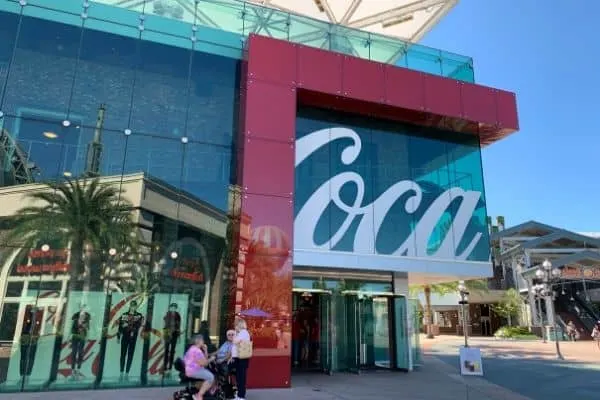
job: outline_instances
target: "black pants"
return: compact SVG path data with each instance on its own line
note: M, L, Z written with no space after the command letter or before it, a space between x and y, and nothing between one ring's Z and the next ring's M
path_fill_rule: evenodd
M249 359L242 359L236 358L235 361L236 374L237 394L238 398L246 398L247 371L249 366Z
M132 336L130 335L125 335L121 337L121 345L120 368L120 372L122 373L124 372L129 373L131 368L137 339L137 335ZM125 361L126 363L126 370L125 367Z
M20 376L30 376L32 372L37 349L37 343L23 344L23 342L20 346Z
M71 359L72 357L71 363L72 369L81 369L82 364L83 360L85 340L82 338L77 338L73 337L71 345L72 350Z
M179 335L179 334L175 332L170 334L165 338L164 363L164 370L171 370L173 367L174 358Z

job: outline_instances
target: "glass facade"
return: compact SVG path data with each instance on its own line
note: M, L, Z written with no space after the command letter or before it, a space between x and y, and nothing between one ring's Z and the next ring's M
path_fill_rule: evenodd
M479 141L477 136L418 127L305 108L298 113L297 132L295 212L295 249L349 253L364 255L388 255L488 262L489 258L489 244ZM323 265L316 261L305 265Z
M198 331L208 337L212 349L222 341L235 310L254 307L277 315L266 322L249 321L256 348L255 362L288 368L291 315L286 308L291 288L290 239L273 223L260 225L263 212L284 215L294 201L298 218L306 210L319 210L311 198L320 187L328 200L318 216L300 220L315 222L309 235L296 235L293 246L331 251L485 261L489 258L478 138L303 108L297 120L297 146L319 131L322 144L297 165L295 199L244 193L240 185L237 140L240 103L240 85L245 39L255 33L469 82L473 82L472 59L233 0L150 1L0 0L0 313L0 392L171 385L180 381L172 370L173 358L182 355L187 338ZM408 351L411 334L406 325L412 311L404 297L392 295L392 286L379 283L336 282L334 287L309 287L337 293L319 304L320 314L339 329L335 344L324 332L331 325L321 324L323 357L330 370L357 370L364 365L409 367L417 356ZM267 254L252 254L266 244L274 245ZM243 285L257 296L241 299ZM246 209L261 212L245 214L239 203L243 195ZM378 294L363 299L361 291Z
M235 168L234 136L236 132L240 60L225 50L169 35L151 28L144 30L114 21L81 17L79 13L58 13L44 6L67 2L29 1L25 8L13 1L1 0L0 19L0 286L0 391L18 391L176 384L179 378L171 371L173 355L181 356L187 338L194 332L207 333L215 346L222 336L228 316L229 261L228 214Z
M50 19L77 26L81 25L82 15L86 20L86 26L134 37L140 26L154 35L156 40L172 44L178 42L187 43L191 35L189 25L196 25L197 48L203 47L209 51L240 57L244 46L244 38L253 33L375 61L394 65L467 82L474 82L473 58L417 44L405 42L395 38L337 25L239 0L60 0L28 0L23 14ZM18 0L3 0L0 4L0 9L20 8Z

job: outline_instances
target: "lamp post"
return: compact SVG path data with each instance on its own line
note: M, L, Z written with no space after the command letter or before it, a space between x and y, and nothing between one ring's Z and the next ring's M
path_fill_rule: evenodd
M547 258L540 267L538 267L535 273L537 278L542 281L540 293L546 298L546 305L550 307L551 312L548 319L549 324L553 325L556 351L556 355L558 359L563 360L564 358L561 353L559 341L557 332L558 332L555 313L554 301L555 293L553 290L553 285L559 281L561 277L561 270L557 268L553 268L551 263Z
M543 328L544 326L544 321L541 303L541 299L544 298L543 292L544 290L544 285L538 284L531 286L530 291L535 299L536 313L539 319L540 325L542 328L542 338L544 343L546 343L546 335Z
M460 298L459 304L461 307L463 316L462 320L463 324L464 344L464 348L469 347L468 344L468 299L469 293L465 285L464 281L460 281L458 287Z

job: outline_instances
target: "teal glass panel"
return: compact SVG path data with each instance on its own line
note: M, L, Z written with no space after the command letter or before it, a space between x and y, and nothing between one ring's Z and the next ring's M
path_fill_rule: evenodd
M410 142L412 138L408 135L398 134L391 129L375 125L372 130L372 144L369 154L372 164L370 172L374 200L379 198L400 182L405 181L410 181L411 175ZM417 187L416 183L411 183L404 189L408 191L401 195L399 199L391 204L376 202L373 207L373 218L380 219L381 223L378 233L374 228L375 252L381 254L392 254L406 246L414 248L417 240L411 236L417 221L414 215L406 212L406 207L416 208L417 204L413 195Z
M302 44L307 46L329 50L331 38L330 37L329 27L326 23L309 18L296 15L294 15L290 18L289 35L288 40L292 42Z
M410 366L409 352L410 350L409 343L409 339L407 335L407 328L406 324L407 320L407 303L405 297L396 297L394 300L394 315L395 349L395 359L396 363L395 368L409 370Z
M322 370L327 373L331 373L337 367L333 357L333 351L334 343L332 342L333 336L333 330L332 299L332 295L323 295L319 297L320 314L319 327L320 330L319 335L319 354Z
M17 28L19 21L18 15L6 12L0 12L0 38L3 38L0 41L0 109L2 109L3 100L5 96L5 89L10 67L10 63L12 59L14 47L17 35Z
M417 45L409 45L406 54L398 60L399 65L406 65L406 68L436 75L443 75L442 66L441 51L436 49L429 48ZM404 61L404 56L407 59Z
M135 2L126 8L120 8L103 4L99 1L92 0L88 2L91 4L87 11L88 17L99 21L103 21L118 25L137 28L139 27L141 21L139 15L143 12L145 0ZM112 29L112 27L107 26L104 30ZM112 30L107 31L112 33Z
M370 33L335 25L329 25L329 46L328 50L345 54L365 59L370 59L371 42L370 41Z
M412 136L408 143L408 154L411 171L411 178L420 188L423 197L422 202L426 204L432 204L442 196L446 196L450 205L450 196L445 192L452 187L448 168L447 143L439 138L434 132L425 133L419 136ZM436 256L440 247L448 234L452 241L451 223L453 216L450 209L446 209L435 224L431 233L427 232L421 233L417 231L415 235L416 245L415 252L422 256ZM427 209L423 207L417 210L414 214L415 222L422 220ZM450 258L444 254L440 258Z
M253 5L245 2L243 22L243 33L246 37L252 33L284 40L289 40L290 20L290 15L288 13L270 8Z
M373 364L378 367L385 368L391 368L391 355L390 324L391 316L389 312L390 308L391 298L387 297L375 297L373 300L373 315L374 349L373 354L374 360Z
M455 238L456 254L460 255L466 252L468 260L477 261L489 261L490 253L489 232L487 228L487 213L481 154L478 136L454 134L452 142L448 142L448 159L449 173L454 186L459 187L467 191L477 194L477 199L475 209L463 236L459 237L459 232L454 231ZM472 251L467 250L473 239L479 237ZM457 212L458 204L453 204L453 213Z
M344 346L339 354L343 360L343 363L347 371L357 373L360 368L360 338L361 332L360 317L359 300L356 295L342 295L344 307L344 312L343 316L345 320L347 339ZM342 366L342 361L338 363Z
M391 38L387 38L379 35L370 34L370 50L369 59L379 62L408 68L408 60L405 56L407 49L407 44L403 42Z
M6 92L2 109L5 114L17 115L30 114L39 111L56 113L59 118L64 119L70 105L74 77L76 70L76 64L80 46L82 28L24 16L21 20L21 25L9 76L6 85ZM46 86L42 89L30 82L51 82L51 87ZM37 68L31 68L34 64Z
M417 367L422 365L422 350L420 341L421 323L421 314L419 308L420 304L418 300L412 299L408 299L409 323L409 332L411 348L412 366Z
M103 127L109 130L122 130L129 126L131 100L136 79L136 73L139 63L139 41L135 38L138 32L133 28L121 27L121 31L128 30L128 35L124 36L113 34L93 29L85 29L83 33L79 58L76 69L69 111L69 119L79 115L81 119L81 125L88 127L94 126L101 111L103 118Z
M142 380L141 372L142 360L144 356L143 351L143 329L148 306L148 297L138 293L112 293L110 307L115 310L107 326L107 343L104 356L104 366L102 376L102 385L106 387L119 386L138 386Z
M295 211L296 215L296 248L303 250L326 250L359 254L428 257L447 260L489 261L487 230L485 226L485 202L478 141L476 136L382 121L316 110L300 109L297 121L297 140L301 148L308 148L309 139L315 150L296 167ZM314 260L316 266L323 260Z
M82 389L93 388L96 381L96 369L102 357L101 347L104 328L103 321L106 302L106 293L102 291L96 292L87 292L75 291L70 293L63 316L62 330L58 350L58 364L52 387L63 389Z

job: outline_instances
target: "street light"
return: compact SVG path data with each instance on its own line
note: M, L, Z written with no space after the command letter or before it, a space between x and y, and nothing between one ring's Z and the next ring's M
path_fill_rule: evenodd
M553 285L559 281L561 277L561 270L558 268L553 268L551 263L547 258L538 269L537 267L535 274L538 279L542 281L542 284L537 285L541 296L546 297L546 304L550 306L552 320L547 321L553 326L556 351L556 355L558 359L563 360L564 358L561 353L559 341L557 332L558 332L555 313L554 301L555 293L553 290Z
M531 287L530 290L535 300L536 310L536 314L538 314L542 328L542 338L544 343L546 343L546 336L543 327L544 324L541 304L541 300L544 296L542 295L544 287L540 284L536 284Z
M459 281L458 289L460 297L459 305L461 305L462 312L463 316L462 320L463 324L464 344L464 348L468 347L468 325L467 321L468 315L468 299L469 293L465 285L464 281Z

